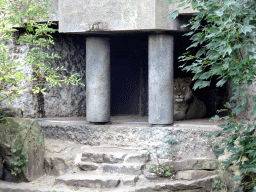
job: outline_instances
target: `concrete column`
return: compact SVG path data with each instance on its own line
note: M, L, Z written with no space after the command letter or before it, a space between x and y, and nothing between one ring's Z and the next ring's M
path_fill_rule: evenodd
M97 37L88 37L86 40L86 115L87 121L92 122L99 123L110 122L110 50L109 39L105 38Z
M148 52L149 74L149 123L159 125L163 124L164 125L173 124L173 72L174 52L173 54L174 46L174 37L171 35L162 34L160 35L155 35L149 35L149 47Z

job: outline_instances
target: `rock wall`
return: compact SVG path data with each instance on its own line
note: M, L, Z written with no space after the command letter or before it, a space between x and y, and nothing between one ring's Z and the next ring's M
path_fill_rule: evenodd
M28 45L27 45L23 43L18 43L18 39L22 33L23 32L19 31L13 34L13 41L11 42L5 43L8 47L11 55L10 60L16 62L20 62L21 66L19 67L27 76L28 77L32 77L32 71L30 67L26 65L25 64L24 59L26 56L29 49ZM37 104L33 96L30 92L24 92L19 99L15 99L13 102L12 107L18 108L22 108L24 111L23 115L25 116L23 117L34 117L36 113L35 105ZM30 83L22 83L20 88L25 88L29 90L31 90L31 86L32 87ZM0 107L6 107L10 105L5 101L1 101L0 103ZM0 43L4 43L2 42L0 42Z
M80 86L68 85L63 84L61 87L57 86L53 88L47 88L45 95L34 95L29 91L23 94L19 99L15 99L13 103L12 107L18 108L22 108L24 117L53 117L57 116L60 117L85 116L85 109L86 105L85 98L85 86L79 85ZM62 57L53 61L52 64L53 67L60 67L62 66L67 69L67 70L62 73L69 76L74 73L79 73L81 78L81 83L85 84L85 69L86 59L85 46L86 41L85 36L81 35L71 35L55 33L53 37L55 43L49 50L50 54L52 52L57 53ZM18 44L17 41L18 37L23 34L20 32L16 34L15 33L13 42L8 44L9 49L12 55L11 60L18 61L22 64L21 69L23 71L27 74L28 77L32 77L32 71L30 67L26 65L23 60L26 56L27 52L29 49L28 45L22 43ZM32 85L28 81L21 85L31 90ZM9 105L5 102L1 102L0 107L5 107Z
M85 116L86 112L85 107L86 109L86 90L85 86L78 85L78 86L71 85L67 85L63 84L62 87L57 86L53 88L47 88L47 93L44 97L44 109L45 117L64 117L81 116ZM86 56L86 40L85 36L81 35L72 35L55 33L54 38L55 45L51 47L50 51L57 53L61 56L61 59L55 60L52 65L58 67L64 66L67 70L65 74L70 75L75 73L79 73L81 78L81 83L85 84Z

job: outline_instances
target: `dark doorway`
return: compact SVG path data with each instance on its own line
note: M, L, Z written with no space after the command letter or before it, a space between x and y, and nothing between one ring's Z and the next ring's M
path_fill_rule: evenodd
M148 39L147 35L140 34L142 35L118 35L111 37L110 45L111 55L111 115L140 115L142 116L147 115L148 111Z
M194 90L193 89L193 94L200 100L204 102L207 108L207 112L206 117L211 117L218 113L217 112L217 111L225 108L224 105L229 99L229 87L228 83L225 84L221 87L216 87L216 83L218 82L218 77L214 76L213 76L211 80L211 85L208 87L200 89ZM175 54L174 63L174 78L194 77L193 76L193 74L185 71L179 66L185 64L179 61L178 57L181 56L189 50L185 49L190 46L192 42L190 39L190 37L184 36L181 34L176 34L174 40L175 38L174 45L174 56ZM197 48L189 49L190 53L194 55L199 51L201 47L195 47ZM186 64L192 64L192 60L191 62ZM191 88L193 87L193 83L192 82Z

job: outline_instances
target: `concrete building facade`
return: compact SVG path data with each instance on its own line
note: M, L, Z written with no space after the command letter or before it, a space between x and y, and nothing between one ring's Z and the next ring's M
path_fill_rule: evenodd
M56 11L55 15L50 16L50 20L57 23L58 33L54 34L55 45L50 50L58 52L62 58L53 64L57 66L65 66L70 73L76 72L80 74L85 87L76 87L64 86L60 88L47 89L48 94L43 97L43 112L31 109L23 114L29 117L85 116L90 123L109 123L111 115L131 115L148 116L148 122L153 125L167 125L173 123L173 79L179 76L187 76L179 68L178 59L190 44L189 38L181 36L189 29L180 27L187 22L194 12L192 9L180 10L180 14L176 20L168 19L168 15L177 8L177 4L170 4L161 0L145 0L141 1L133 0L81 0L77 1L61 0L51 0L52 8ZM223 92L210 87L204 98L209 112L209 116L215 113L217 108L223 103ZM25 101L20 103L20 99L17 106L25 109Z
M120 0L102 0L98 1L88 0L73 1L65 0L51 1L57 14L52 17L52 21L58 21L59 33L68 33L83 34L87 35L86 40L86 113L87 121L94 123L100 123L109 122L111 110L111 75L115 75L111 69L111 61L110 40L114 34L120 35L129 33L131 34L142 33L147 34L148 38L148 82L147 93L142 93L142 88L137 88L140 90L135 93L140 96L138 103L140 116L143 112L149 115L149 124L173 124L173 76L174 54L174 37L172 33L182 30L180 26L185 23L192 11L193 10L181 11L182 15L174 20L169 20L168 16L176 7L160 0L148 0L140 1L130 0L126 1ZM146 102L141 97L147 97ZM141 81L142 77L136 80ZM139 75L142 75L139 71Z

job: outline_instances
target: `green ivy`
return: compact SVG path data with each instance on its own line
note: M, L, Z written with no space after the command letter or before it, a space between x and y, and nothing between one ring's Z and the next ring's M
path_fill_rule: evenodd
M7 100L11 103L13 99L20 97L23 92L31 91L21 85L32 80L32 92L36 94L39 93L45 93L45 85L51 87L58 85L61 87L62 83L77 85L84 85L79 81L81 80L78 73L68 76L62 74L66 69L62 67L52 67L52 60L60 58L59 54L53 53L49 53L50 46L54 44L52 36L57 30L53 27L55 23L48 21L48 16L54 14L53 10L49 9L51 3L47 0L35 1L37 0L15 0L11 1L7 0L1 0L0 5L1 14L0 21L0 101ZM14 41L13 34L18 31L17 26L26 31L21 35L16 43L19 44L26 44L29 48L26 58L21 62L12 60L13 56L8 48L7 43ZM24 65L33 70L33 77L28 77L21 69Z
M79 74L73 74L69 76L64 75L61 73L67 69L60 67L52 67L52 61L61 57L54 53L49 53L50 46L54 44L52 34L56 32L54 28L54 23L48 21L48 16L54 12L48 8L52 5L48 0L11 0L0 0L0 7L1 12L0 17L0 102L6 99L10 103L16 98L20 97L20 95L27 91L31 91L36 94L45 92L45 85L51 87L58 85L61 86L63 83L76 85L81 84ZM16 175L24 171L26 167L27 157L27 153L24 149L24 140L18 137L11 149L14 157L10 159L11 164L13 165L12 174ZM22 62L14 60L12 54L7 45L11 43L16 44L24 44L28 46L29 50L25 58ZM33 70L33 77L30 77L20 68L25 66ZM0 111L0 123L3 124L6 122L4 111ZM32 82L32 91L22 86L26 82ZM19 32L18 28L22 29L22 33L18 39L14 39L14 34ZM37 140L31 139L33 143L40 145ZM28 133L31 131L29 128Z
M194 73L193 79L195 82L193 89L202 88L211 85L211 79L214 75L218 77L217 87L220 87L229 82L233 91L230 101L224 106L231 111L229 116L223 117L215 116L214 120L225 119L226 123L219 126L224 130L219 134L214 136L226 135L227 139L224 141L225 147L231 154L230 158L225 161L227 166L238 165L241 176L236 176L234 180L241 180L244 185L244 191L256 192L256 142L255 129L256 131L255 119L251 118L254 122L244 122L239 120L239 114L246 112L248 102L255 104L247 115L256 115L256 95L250 96L249 89L253 82L255 82L256 68L255 38L256 32L256 0L192 0L165 0L166 2L173 3L179 2L179 7L190 5L196 11L193 17L185 27L190 27L191 31L185 35L191 37L192 44L186 49L189 51L179 58L180 62L184 62L181 66L183 70ZM175 19L180 12L177 10L169 15L169 19ZM214 148L219 154L223 153L224 149L216 145ZM195 55L189 52L194 48L200 48Z

